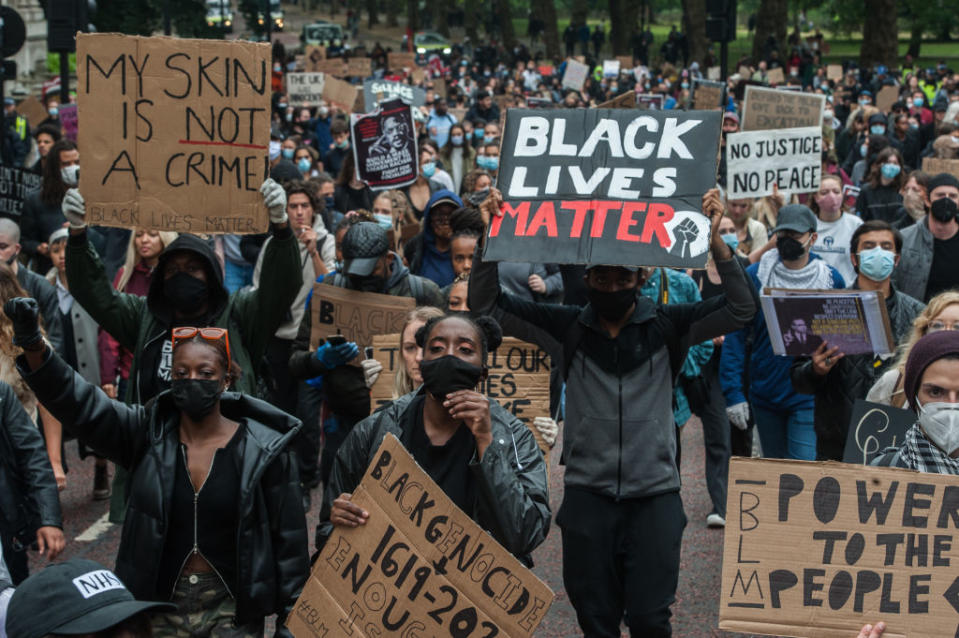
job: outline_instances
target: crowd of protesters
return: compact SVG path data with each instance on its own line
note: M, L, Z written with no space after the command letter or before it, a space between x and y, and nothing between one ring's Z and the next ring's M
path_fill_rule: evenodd
M685 36L674 29L657 53L648 30L632 36L633 64L604 75L602 26L563 32L567 56L581 54L590 71L579 91L562 86L566 62L548 60L525 47L459 44L416 69L386 69L387 50L372 48L373 76L424 88L426 104L415 107L420 175L404 188L374 191L357 177L347 110L333 103L295 104L282 89L284 73L298 70L298 57L275 44L268 178L261 189L271 228L264 236L208 236L88 227L79 173L83 152L60 126L57 95L42 96L49 118L28 123L6 99L2 161L41 174L41 187L27 197L21 215L0 218L0 430L0 537L5 565L0 571L0 610L11 604L6 628L12 637L96 632L119 626L132 635L262 635L265 617L278 614L278 633L308 575L310 553L321 549L335 526L361 526L371 516L350 499L382 437L392 432L451 499L527 565L550 527L547 469L531 431L500 405L475 390L504 334L537 344L552 356L551 415L532 424L542 440L563 450L565 491L555 519L563 534L563 577L582 631L586 636L619 636L622 621L637 636L669 636L686 518L679 495L682 430L694 414L702 422L711 510L702 525L725 527L727 470L731 455L841 461L853 404L860 398L914 410L917 419L902 445L883 454L877 464L959 475L959 178L922 171L923 158L959 159L959 75L943 63L921 69L907 56L898 68L844 66L839 77L827 72L822 35L767 42L761 60L741 60L726 82L721 139L740 130L742 87L765 84L781 69L785 87L824 95L822 182L816 192L738 200L725 195L725 162L701 204L712 231L707 269L687 272L665 268L485 261L481 256L488 223L499 212L498 171L505 109L532 106L592 108L626 92L661 95L663 109L692 109L695 87L717 63L710 48L705 60L689 60ZM124 581L96 626L53 614L37 627L23 619L63 580L98 568L75 560L27 579L30 546L54 560L65 546L58 493L70 479L63 449L72 439L96 466L90 498L111 500L111 520L125 525L112 578ZM882 293L897 349L890 356L850 355L823 341L810 357L775 356L757 294L766 288L875 290ZM402 362L394 381L394 403L371 415L370 390L384 370L354 343L332 338L311 346L312 297L325 286L415 299L398 344ZM304 513L314 506L310 494L320 499L320 523L310 543ZM881 623L864 627L861 636L881 635ZM892 86L896 100L877 105ZM133 598L167 604L131 606Z

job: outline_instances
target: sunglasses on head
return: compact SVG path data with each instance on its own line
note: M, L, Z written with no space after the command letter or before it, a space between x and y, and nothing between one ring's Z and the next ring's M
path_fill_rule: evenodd
M232 362L230 350L228 330L216 327L179 327L172 330L172 340L174 350L178 341L187 341L193 339L198 336L207 341L213 342L224 341L226 347L228 362L228 366Z

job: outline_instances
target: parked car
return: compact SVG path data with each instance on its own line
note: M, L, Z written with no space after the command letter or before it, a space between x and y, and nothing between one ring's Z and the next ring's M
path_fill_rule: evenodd
M206 20L208 27L221 29L232 34L234 16L232 8L227 0L211 0L207 5L207 9Z
M448 39L438 33L429 31L421 31L414 34L414 46L417 56L417 63L424 64L432 54L439 54L444 61L448 61L450 55L452 51L452 45Z
M270 5L270 17L272 21L272 30L277 31L282 31L284 27L284 22L285 18L284 11L281 6L279 0L271 0ZM262 12L258 12L258 25L264 25L264 17Z
M349 50L348 35L342 25L326 21L319 20L303 26L300 40L304 46L324 46L328 57L336 57Z

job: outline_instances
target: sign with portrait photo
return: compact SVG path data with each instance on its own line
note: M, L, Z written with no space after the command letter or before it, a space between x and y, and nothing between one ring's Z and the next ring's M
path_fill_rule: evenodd
M417 179L419 155L417 148L411 107L398 98L384 103L373 114L351 114L351 135L357 179L366 183L374 190L398 188L411 184Z

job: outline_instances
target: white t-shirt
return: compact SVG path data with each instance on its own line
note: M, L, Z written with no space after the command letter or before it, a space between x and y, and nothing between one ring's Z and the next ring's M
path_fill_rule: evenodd
M819 221L817 229L818 237L811 251L817 254L841 274L847 286L851 285L856 279L856 274L849 257L850 242L853 234L857 227L863 223L861 219L853 214L843 213L838 220L831 222Z

